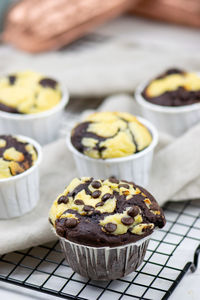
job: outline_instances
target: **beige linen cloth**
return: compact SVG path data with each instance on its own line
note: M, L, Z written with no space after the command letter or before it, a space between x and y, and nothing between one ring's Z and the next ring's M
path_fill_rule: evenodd
M64 137L44 147L44 158L40 170L41 181L40 188L40 200L36 208L31 212L22 217L9 220L0 220L0 255L12 251L27 248L31 246L35 246L55 239L48 222L48 214L51 204L59 193L63 191L73 177L77 175L74 163L71 154L67 148ZM160 133L160 141L155 154L153 163L152 172L148 189L151 191L161 205L168 199L179 200L198 198L200 194L200 124L191 129L182 136L175 139ZM102 110L117 110L131 112L139 115L138 108L131 96L121 95L109 97L99 109Z

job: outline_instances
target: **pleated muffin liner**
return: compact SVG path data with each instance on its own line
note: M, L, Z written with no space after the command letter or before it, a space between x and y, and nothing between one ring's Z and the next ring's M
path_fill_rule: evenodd
M140 117L137 117L138 120L148 128L151 133L152 137L152 142L148 147L141 151L135 154L124 157L119 158L103 159L95 159L87 156L81 153L72 145L70 136L67 136L67 145L69 149L72 153L74 158L79 177L91 177L104 179L109 177L114 176L119 179L127 180L136 182L138 185L147 186L149 179L150 172L152 163L154 150L158 142L158 134L156 128L148 121Z
M62 250L65 256L66 261L71 268L76 272L82 276L95 280L103 281L119 279L129 274L134 271L142 264L152 234L136 242L116 247L94 247L82 245L72 242L56 234L59 239ZM56 233L55 228L52 226L54 233Z
M38 157L33 166L32 166L27 170L20 174L9 178L0 179L0 219L8 219L21 216L31 211L36 205L39 199L39 166L42 159L42 151L40 145L35 141L28 137L22 136L17 135L16 137L20 139L33 145L37 152Z
M200 121L200 103L175 107L165 106L154 104L151 103L142 96L143 91L148 84L148 81L140 85L136 90L135 94L135 98L140 107L142 111L143 116L153 123L159 130L167 133L173 136L179 136L185 132L190 128Z
M0 134L11 134L16 135L20 134L26 136L28 136L38 141L42 146L55 140L58 135L59 129L61 125L61 120L63 115L64 109L69 100L69 94L66 88L62 88L62 97L59 103L54 107L46 111L40 113L32 114L17 114L0 111Z

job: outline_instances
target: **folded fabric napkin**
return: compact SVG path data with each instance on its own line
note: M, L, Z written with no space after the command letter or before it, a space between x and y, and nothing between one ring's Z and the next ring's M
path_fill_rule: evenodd
M41 178L40 185L40 200L36 208L31 212L22 217L9 220L0 220L0 255L12 251L26 248L54 240L55 236L51 230L48 220L48 213L52 203L60 192L62 192L71 179L77 175L74 163L71 154L67 148L64 137L44 147L44 158L41 165L40 174ZM148 189L153 193L160 205L163 205L166 200L174 200L194 199L199 197L200 193L200 157L199 153L200 145L200 123L180 137L175 139L164 134L160 134L160 141L156 151L153 163L152 172ZM131 112L137 115L141 113L131 96L121 95L109 97L99 109L102 110L115 110Z

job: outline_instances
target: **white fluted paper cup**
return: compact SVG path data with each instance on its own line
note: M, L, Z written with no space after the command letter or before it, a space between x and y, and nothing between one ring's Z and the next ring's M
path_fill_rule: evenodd
M81 153L72 145L70 136L67 136L67 144L69 149L72 153L74 158L78 173L80 177L85 177L104 178L108 178L114 176L117 178L130 181L133 181L142 186L147 186L149 178L152 162L154 150L158 142L158 134L156 129L149 121L144 119L140 117L136 117L140 122L147 127L150 132L152 136L152 142L148 147L141 151L132 155L127 156L119 158L103 159L97 159L91 158Z
M20 139L33 145L37 152L37 159L34 164L34 165L22 173L18 175L4 179L0 179L0 219L8 219L21 216L31 211L36 205L39 199L39 166L41 162L42 158L42 151L41 147L37 142L30 138L19 135L15 136Z
M200 121L200 103L197 103L189 105L173 107L167 106L163 106L151 103L145 99L142 95L142 93L149 82L145 82L140 85L136 90L135 94L135 98L137 102L141 108L143 116L152 122L159 130L167 133L173 136L179 136L185 132L190 128Z
M41 144L44 145L51 142L55 140L58 135L59 130L64 109L69 100L69 94L67 90L61 86L62 96L61 101L54 107L50 109L40 113L30 114L17 114L0 111L0 134L10 134L15 135L19 134L33 138Z
M82 276L89 278L93 280L98 280L102 281L113 280L121 278L129 274L134 271L142 264L148 245L148 243L152 234L134 243L127 244L122 246L114 247L94 247L82 245L72 242L56 234L60 241L61 247L65 256L65 258L69 266L76 272Z

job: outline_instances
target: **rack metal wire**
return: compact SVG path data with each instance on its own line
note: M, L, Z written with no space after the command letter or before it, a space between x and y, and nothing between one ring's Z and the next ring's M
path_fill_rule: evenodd
M194 272L197 268L200 249L200 200L195 201L179 202L168 202L164 207L167 223L164 229L156 232L150 243L143 263L138 270L125 277L118 280L106 282L99 282L84 278L73 272L71 268L67 265L64 259L58 242L51 243L3 255L0 259L0 280L9 283L35 290L40 292L57 296L62 298L75 299L103 300L112 297L112 300L118 299L123 300L143 299L144 300L167 300L187 272ZM179 255L183 252L189 240L190 251L187 251L187 255Z

